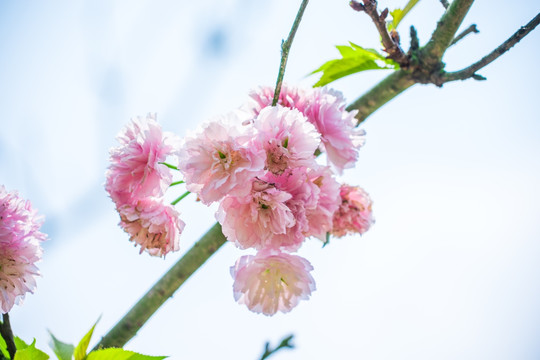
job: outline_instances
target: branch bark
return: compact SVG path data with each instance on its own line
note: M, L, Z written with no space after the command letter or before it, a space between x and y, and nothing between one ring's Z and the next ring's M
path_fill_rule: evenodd
M94 349L113 347L123 347L129 340L135 336L138 331L145 323L174 292L226 242L226 238L222 233L220 224L216 223L164 276L160 279L100 341Z
M475 63L464 69L454 72L445 73L443 77L443 82L448 82L458 80L464 80L473 77L477 71L489 64L507 51L533 30L540 22L540 12L527 24L522 27L498 47L490 53Z
M460 41L465 37L471 33L479 33L479 31L476 26L476 24L472 24L466 29L455 37L450 44L450 46L454 45Z

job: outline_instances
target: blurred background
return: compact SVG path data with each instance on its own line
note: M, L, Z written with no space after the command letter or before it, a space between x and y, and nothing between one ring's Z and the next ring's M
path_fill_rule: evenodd
M365 235L334 240L323 250L319 241L308 240L298 253L312 262L318 290L289 314L269 317L252 313L234 301L229 267L245 252L226 244L155 315L125 348L152 355L169 355L171 359L259 359L266 340L275 345L285 336L293 333L296 350L279 352L274 359L537 359L540 355L540 160L539 82L540 30L536 30L494 63L479 72L489 80L450 83L441 88L417 85L383 107L363 124L368 136L356 168L347 171L340 180L363 187L373 196L376 225ZM280 58L280 42L287 36L301 0L133 1L74 0L70 1L1 1L0 6L0 183L29 199L47 217L43 230L48 233L37 291L10 312L15 333L28 342L37 337L37 345L50 353L48 329L64 342L76 343L101 315L91 347L214 222L214 208L206 208L189 196L178 207L187 226L182 236L182 250L163 259L140 255L117 224L119 219L103 187L109 147L116 146L115 137L131 117L155 111L164 129L182 136L209 117L240 107L252 87L275 84ZM377 32L367 15L351 11L347 1L311 0L291 51L286 76L287 83L311 86L318 78L307 74L338 54L334 46L351 41L362 46L380 49ZM459 70L487 54L540 12L539 1L476 0L462 27L476 23L481 33L467 37L446 53L447 70ZM422 0L400 25L403 48L408 48L408 26L415 24L422 44L426 43L444 9L438 0ZM388 74L371 70L333 83L351 102ZM380 1L380 8L403 7L407 1Z

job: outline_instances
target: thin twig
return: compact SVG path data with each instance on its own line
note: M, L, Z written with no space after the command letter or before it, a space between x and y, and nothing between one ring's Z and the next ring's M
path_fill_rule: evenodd
M310 0L303 0L301 4L288 37L286 41L282 42L281 49L281 59L278 76L275 88L274 98L273 99L272 106L276 106L278 102L285 71L286 66L290 49L295 35L300 23L306 7L309 1Z
M441 3L446 10L449 6L449 4L447 0L440 0Z
M476 26L476 24L472 24L466 29L455 37L450 44L450 46L451 46L455 44L471 33L479 33L479 31Z
M16 351L17 351L10 322L9 316L8 312L3 315L2 323L0 325L0 332L2 336L2 337L6 343L7 349L11 359L14 359Z
M482 58L482 59L466 68L459 71L447 73L443 75L443 81L448 82L458 80L464 80L476 76L478 80L482 78L474 73L492 62L507 51L533 30L540 22L540 12L527 24L521 28L492 52Z
M385 19L388 13L387 8L380 15L377 9L377 1L373 0L363 0L363 4L362 4L354 0L350 1L350 2L350 6L357 11L363 11L370 16L380 35L382 43L385 48L384 51L388 53L388 57L397 62L402 68L407 66L409 62L408 56L403 51L399 45L399 36L396 32L391 35L388 31Z
M289 336L283 339L279 345L275 348L271 350L269 347L269 343L267 341L265 345L265 350L263 354L260 359L260 360L264 360L268 358L271 355L283 348L288 348L293 349L294 345L289 342L293 339L293 335L289 335Z

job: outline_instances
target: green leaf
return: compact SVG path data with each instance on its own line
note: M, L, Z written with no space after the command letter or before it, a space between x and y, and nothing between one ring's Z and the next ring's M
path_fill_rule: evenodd
M409 0L404 9L399 8L389 12L392 16L392 21L388 22L387 27L389 31L397 29L397 27L401 21L407 14L419 1L420 0Z
M161 360L167 358L167 356L152 356L144 355L130 351L125 350L120 348L109 348L105 349L97 350L92 352L88 355L87 360L108 360L112 359L117 360Z
M77 346L74 350L74 359L77 360L84 360L88 357L86 357L86 352L95 327L96 326L99 319L96 322L89 331L81 340Z
M14 341L18 350L15 354L14 360L45 360L50 359L48 355L35 347L36 339L33 340L32 344L28 345L21 339L15 336Z
M398 69L399 65L392 60L387 58L383 55L372 49L366 49L351 42L349 46L336 46L342 57L343 58L328 61L319 68L310 74L314 74L318 72L324 73L314 87L323 86L343 77L366 70L381 69Z
M74 352L75 347L71 344L64 343L60 341L49 331L49 333L51 337L50 346L53 350L59 360L72 360L72 359Z
M0 333L0 352L3 357L7 359L9 359L9 354L7 350L7 345L5 341L1 335ZM0 358L2 358L1 355Z

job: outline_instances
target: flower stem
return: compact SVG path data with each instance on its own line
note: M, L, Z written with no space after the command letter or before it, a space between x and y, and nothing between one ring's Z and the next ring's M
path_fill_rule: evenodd
M6 343L7 349L11 359L14 359L16 351L16 346L14 342L13 334L10 323L9 315L10 314L7 313L3 314L2 324L1 322L0 326L0 332L2 336L2 337Z
M290 49L295 35L309 0L303 0L301 4L288 37L286 41L282 42L281 49L281 55L282 53L278 76L275 88L274 98L273 99L272 106L276 106L278 102L284 75Z
M191 193L190 191L186 191L186 192L182 194L182 195L172 202L170 203L173 205L175 205Z
M227 241L222 233L220 224L216 223L162 278L158 281L100 341L94 349L114 347L123 347L129 340L135 336L137 332L145 323L163 304L194 272L204 264L206 260L220 248Z
M169 185L170 187L181 184L185 183L185 181L177 181L175 182L174 182Z
M176 170L180 171L179 170L176 166L175 166L171 164L169 164L165 162L159 162L158 164L164 165L171 169Z

